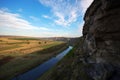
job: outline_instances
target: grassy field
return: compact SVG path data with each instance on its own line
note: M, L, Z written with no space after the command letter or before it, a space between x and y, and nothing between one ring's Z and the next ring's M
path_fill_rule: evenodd
M51 69L42 75L38 80L94 80L90 78L88 74L87 76L86 69L85 71L86 67L89 67L89 65L86 65L82 63L84 62L80 61L80 58L83 54L82 50L78 48L80 47L79 46L83 44L83 43L81 39L79 41L69 53L55 66ZM80 53L79 51L79 55L77 51L79 49Z
M87 74L85 71L84 67L89 67L85 65L81 62L79 62L77 57L74 53L74 50L76 49L74 49L70 51L59 63L47 72L44 74L43 75L43 76L36 80L92 80Z
M0 37L0 80L8 80L19 74L23 73L47 60L53 56L54 56L58 53L65 49L66 47L67 49L67 44L63 42L57 41L47 40L43 40L32 38L17 38L11 37L13 38L7 37Z

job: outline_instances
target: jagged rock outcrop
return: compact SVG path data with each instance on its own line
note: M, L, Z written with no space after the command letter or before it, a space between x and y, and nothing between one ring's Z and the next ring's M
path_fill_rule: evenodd
M90 7L88 8L84 17L85 25L84 23L83 32L84 41L83 48L86 63L91 65L93 66L87 69L86 69L89 75L95 80L120 80L120 0L94 0Z

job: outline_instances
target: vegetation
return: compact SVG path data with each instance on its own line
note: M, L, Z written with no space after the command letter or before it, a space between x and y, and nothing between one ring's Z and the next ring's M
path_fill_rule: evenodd
M8 38L4 37L6 38L0 38L1 41L0 44L1 45L3 46L0 46L0 80L8 80L19 74L23 73L35 67L43 62L47 60L58 53L62 51L66 48L67 48L67 44L63 42L58 41L44 40L36 40L32 39L30 40L25 38L24 40L19 38L18 39Z
M41 40L38 38L9 38L11 41L11 39L16 40Z
M79 45L83 43L81 42L84 40L80 39L79 42L75 42L78 44L76 45L75 45L73 49L62 59L59 63L47 72L41 76L38 80L91 80L91 78L87 75L85 71L85 67L88 67L88 65L83 64L82 61L80 61L78 57L79 57L76 53L77 49L79 48L78 45L79 43ZM82 53L82 51L80 50L81 52L78 54L81 55Z

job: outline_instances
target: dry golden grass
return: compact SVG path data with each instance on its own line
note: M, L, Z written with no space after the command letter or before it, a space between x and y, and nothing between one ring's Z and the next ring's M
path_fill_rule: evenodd
M52 41L48 40L26 39L28 40L18 39L19 40L12 38L7 37L3 37L1 38L0 36L0 80L8 80L14 77L14 76L22 73L29 70L30 69L40 64L46 60L47 60L51 57L55 55L66 48L67 46L64 42Z
M14 56L14 54L17 55L15 54L22 55L29 54L30 53L44 49L43 47L46 46L53 44L58 43L58 42L47 40L48 41L40 40L16 40L8 38L0 38L0 56L3 55L1 56L6 56L11 55L9 56Z

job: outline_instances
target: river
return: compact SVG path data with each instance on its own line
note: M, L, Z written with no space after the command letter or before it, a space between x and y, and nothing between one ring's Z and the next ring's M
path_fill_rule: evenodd
M11 80L34 80L38 79L41 75L50 69L62 59L72 48L72 46L69 46L68 48L54 57L52 58L40 65L31 70L30 70L27 72L17 76Z

